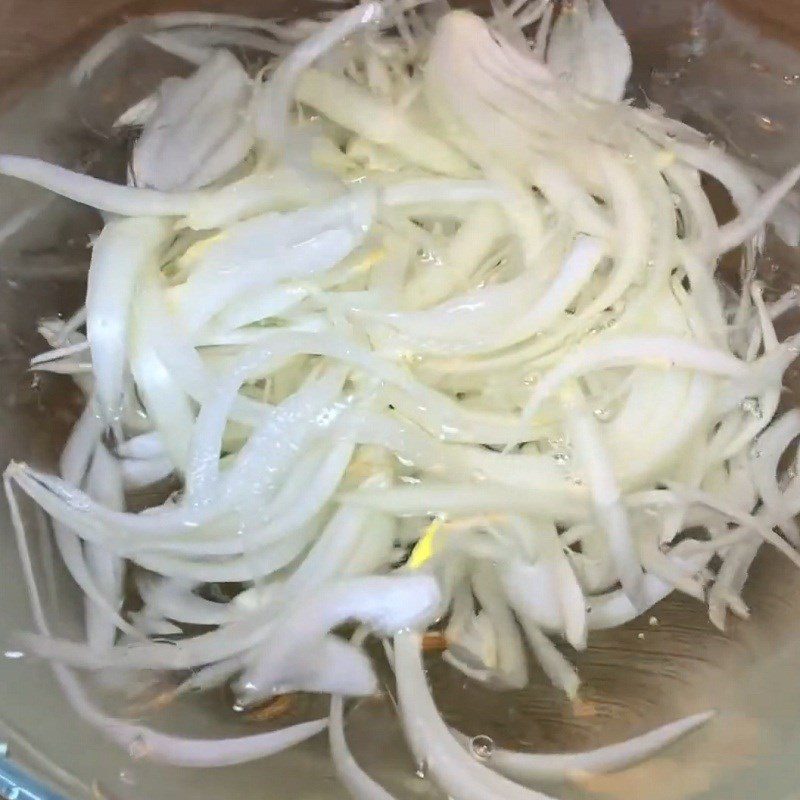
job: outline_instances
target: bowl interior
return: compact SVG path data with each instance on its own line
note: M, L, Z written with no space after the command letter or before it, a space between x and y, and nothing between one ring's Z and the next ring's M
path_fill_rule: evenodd
M744 597L753 611L750 621L734 621L724 634L711 627L703 605L677 596L664 601L644 618L616 630L593 635L588 650L574 658L584 683L580 702L570 704L537 672L525 692L491 693L454 674L434 658L429 674L445 717L470 735L485 734L504 746L540 751L576 750L610 743L685 714L716 707L719 716L705 729L642 765L614 775L582 778L547 791L565 799L597 797L660 800L759 798L785 800L796 797L800 707L800 574L787 562L765 549L756 564ZM34 769L72 797L145 798L242 798L330 800L347 796L333 777L324 736L265 762L220 770L189 771L135 763L75 717L58 692L46 666L25 655L15 644L14 632L32 628L15 548L4 510L1 524L0 639L0 741L7 741L14 759ZM800 158L800 53L788 46L765 38L714 3L697 0L616 0L611 6L633 43L635 67L631 90L722 141L756 167L774 176ZM64 379L33 381L27 367L29 357L43 348L35 329L39 317L75 310L84 294L88 236L99 228L100 218L91 211L6 179L0 193L0 355L3 360L0 411L0 463L16 457L51 468L79 408L79 397ZM38 155L119 180L129 143L110 127L117 114L181 65L133 38L79 91L68 82L68 59L0 114L0 151ZM348 736L359 761L400 798L440 796L416 774L397 729L388 681L384 698L356 705L349 717ZM151 720L160 727L209 736L251 733L220 694L190 699ZM31 539L51 617L66 634L80 624L81 603L54 562L46 534ZM769 287L777 292L800 280L800 258L772 240L759 268ZM790 373L786 404L795 404L800 394L800 372ZM225 3L226 8L264 12L263 4ZM273 5L270 12L298 14L311 9Z

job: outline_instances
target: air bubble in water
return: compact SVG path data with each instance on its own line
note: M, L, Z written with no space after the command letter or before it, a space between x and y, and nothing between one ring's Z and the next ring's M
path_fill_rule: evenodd
M562 466L566 466L570 461L570 457L568 453L560 451L553 454L553 459L557 465Z
M119 780L124 784L128 786L135 786L137 782L135 775L132 771L128 770L121 770L119 774Z
M759 128L769 133L775 133L782 130L783 126L768 115L758 115L756 121Z
M25 657L25 653L21 651L15 650L4 651L4 657L8 659L15 660L23 659Z
M479 735L472 738L470 742L470 751L475 758L481 761L486 761L490 759L494 752L495 747L493 739L486 735Z
M605 407L599 407L595 408L593 412L595 417L600 421L605 421L609 420L611 416L611 410Z
M424 762L420 762L417 766L416 771L415 769L415 774L418 779L422 780L426 778L427 770L427 764Z

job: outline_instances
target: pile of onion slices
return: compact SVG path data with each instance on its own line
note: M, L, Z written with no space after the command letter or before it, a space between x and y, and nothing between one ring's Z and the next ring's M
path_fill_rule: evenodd
M531 659L571 698L581 684L568 652L585 648L591 631L623 625L677 590L707 603L713 624L749 614L741 594L751 563L765 543L800 565L800 482L790 448L800 432L800 411L778 413L784 373L799 353L800 338L778 339L774 321L798 306L798 293L770 296L755 275L768 228L796 247L800 220L786 198L800 174L796 168L762 193L747 168L692 128L623 98L632 67L629 46L601 0L496 0L490 19L448 7L446 0L385 0L291 22L209 14L163 14L112 32L83 57L71 78L83 83L129 38L141 37L185 66L120 116L117 126L138 131L124 183L109 183L28 157L0 155L0 174L31 182L101 211L104 226L94 240L85 305L69 319L42 319L39 330L52 348L33 359L33 369L70 375L86 398L55 475L16 461L6 469L5 483L38 630L25 636L26 649L47 659L77 714L138 757L181 766L227 766L275 753L328 729L335 771L354 798L391 798L353 759L344 736L344 703L380 688L364 641L382 639L396 680L401 722L416 763L453 800L543 798L527 785L624 768L696 728L711 716L703 712L600 751L554 755L475 750L467 736L446 726L431 696L421 656L424 631L438 630L448 665L498 692L527 686ZM331 695L330 716L236 739L184 739L108 713L89 695L87 672L122 687L169 678L171 698L228 685L243 710L295 692ZM59 556L85 598L85 641L58 639L45 616L19 502L23 494L48 514ZM702 186L705 175L722 184L738 213L722 225ZM726 253L737 253L742 267L735 289L716 276L717 263ZM164 501L135 511L131 499L161 487Z

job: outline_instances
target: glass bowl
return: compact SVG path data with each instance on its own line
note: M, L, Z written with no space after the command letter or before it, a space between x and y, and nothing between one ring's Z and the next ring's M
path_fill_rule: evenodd
M676 595L628 626L592 635L588 650L574 658L584 683L579 702L570 703L537 672L526 691L495 694L456 676L434 657L428 672L445 718L471 735L486 734L500 745L539 751L576 750L613 742L690 713L714 707L720 713L708 726L641 765L612 775L581 778L547 790L556 797L620 800L795 800L800 794L800 571L766 547L754 567L745 594L752 619L732 622L724 634L709 623L704 605ZM8 743L12 758L74 800L85 798L333 800L347 796L333 776L324 736L269 760L233 768L193 771L136 763L75 717L61 697L47 667L16 648L14 632L32 628L15 549L4 509L0 534L0 639L0 740ZM663 105L669 113L698 127L767 174L776 175L800 159L800 52L713 3L700 0L617 0L610 5L633 45L635 68L630 93ZM74 311L83 296L89 237L101 224L97 214L17 182L3 179L0 194L0 353L3 369L0 410L0 461L21 457L38 466L52 467L78 409L79 398L64 379L32 380L27 359L43 348L35 331L38 317ZM66 3L50 24L76 28L71 47L52 48L26 60L0 99L0 151L40 156L111 178L120 178L129 142L110 126L116 115L180 65L140 40L131 39L77 91L67 77L80 50L126 15L190 6L283 16L303 15L316 6L257 2L97 4L92 15L70 19ZM358 760L400 798L438 798L440 793L416 774L395 721L390 684L381 698L358 704L349 716L348 735ZM189 698L150 720L168 730L234 735L252 731L221 694ZM66 633L80 623L81 603L52 559L46 535L33 541L48 599L48 611ZM760 265L763 279L777 292L798 280L798 254L771 240ZM800 372L789 373L786 404L796 403Z

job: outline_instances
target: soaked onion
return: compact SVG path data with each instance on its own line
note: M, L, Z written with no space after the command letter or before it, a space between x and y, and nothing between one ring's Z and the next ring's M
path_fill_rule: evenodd
M325 719L233 740L186 740L112 718L95 706L76 671L103 670L108 676L175 672L173 697L228 684L243 708L292 691L331 694L330 743L336 771L353 797L385 800L391 796L361 770L348 748L343 726L345 698L372 694L378 686L365 637L382 638L397 679L401 721L419 768L456 800L543 797L512 781L565 780L577 771L611 772L645 757L709 720L708 711L590 753L538 755L475 747L441 720L427 685L420 654L423 631L439 623L444 661L492 690L526 686L529 652L556 686L575 698L581 679L554 639L584 649L592 631L624 624L676 590L708 602L711 621L722 629L728 613L748 614L740 595L749 567L764 541L799 564L800 477L780 468L800 429L798 411L777 415L783 375L800 349L796 336L780 342L772 321L799 303L795 292L766 303L753 266L768 224L794 239L800 219L787 198L800 167L772 185L691 129L623 98L631 67L630 48L601 0L494 2L490 19L421 0L377 0L292 23L224 15L167 13L106 35L77 65L72 80L82 82L123 42L136 35L194 65L188 78L171 77L119 117L118 125L139 129L125 185L116 185L27 157L0 155L0 174L35 183L106 214L94 243L85 304L69 321L43 320L39 328L52 349L33 359L33 369L71 374L87 400L54 475L14 461L4 478L38 631L26 635L28 649L50 660L67 697L81 717L139 756L182 766L223 766L274 753L321 732ZM59 553L85 600L85 641L54 638L42 609L19 502L22 493L52 517ZM739 215L722 226L700 184L705 173L725 186ZM126 507L126 492L155 486L167 478L181 489L144 512ZM714 273L720 256L740 253L742 282L735 293ZM255 76L233 55L241 48L270 58ZM122 596L125 574L132 576L141 609L128 613ZM233 582L233 597L209 599L219 584ZM343 624L361 626L350 643L339 637Z

